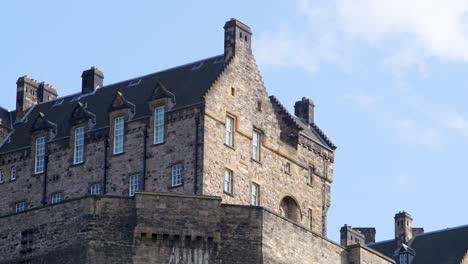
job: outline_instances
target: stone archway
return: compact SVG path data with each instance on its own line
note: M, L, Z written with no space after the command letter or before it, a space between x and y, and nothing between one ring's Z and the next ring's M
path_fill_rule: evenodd
M286 196L281 200L280 207L280 214L285 217L299 224L301 217L300 209L296 201L290 196Z

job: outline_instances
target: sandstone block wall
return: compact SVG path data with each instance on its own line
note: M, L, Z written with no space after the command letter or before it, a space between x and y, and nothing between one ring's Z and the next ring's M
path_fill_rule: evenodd
M303 136L299 141L299 145L286 142L281 139L281 125L261 79L254 57L249 52L237 54L232 60L209 91L205 97L203 184L203 194L221 196L224 203L231 203L245 205L250 204L250 187L253 182L260 185L260 205L280 214L280 201L286 196L290 196L297 201L300 210L299 223L305 226L309 226L309 208L312 213L312 230L322 233L326 228L326 212L330 204L330 186L333 174L333 164L332 153ZM252 134L255 129L262 132L262 138L261 157L259 162L252 159ZM226 115L235 119L233 147L225 145L226 132L225 127ZM233 170L233 194L223 193L223 178L225 169ZM311 166L315 167L316 172L310 185L308 184L309 170ZM322 180L325 174L329 177L327 181ZM285 169L290 166L290 173ZM257 108L260 103L261 109Z
M359 244L355 244L348 247L347 246L348 258L348 263L351 264L384 264L395 263L395 261L369 248Z

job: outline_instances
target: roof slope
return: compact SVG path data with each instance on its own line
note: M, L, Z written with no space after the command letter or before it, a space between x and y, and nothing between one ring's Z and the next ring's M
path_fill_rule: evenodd
M421 234L414 237L409 242L409 246L414 249L416 254L412 264L460 264L460 262L468 250L468 225L464 226ZM385 255L393 258L394 253L396 249L396 245L394 240L385 241L367 245L369 247Z
M135 114L134 119L150 115L147 102L157 84L161 83L170 92L175 95L175 101L174 110L202 102L202 98L213 82L218 78L224 67L224 55L214 57L173 68L125 81L105 86L92 93L71 95L35 105L29 112L22 122L18 122L13 125L14 130L9 141L0 147L0 153L5 153L20 148L28 147L31 143L31 130L36 119L42 112L44 119L56 125L57 129L55 139L68 137L70 132L70 118L79 101L84 105L87 111L96 115L96 124L94 129L109 127L108 111L118 90L128 102L135 105Z

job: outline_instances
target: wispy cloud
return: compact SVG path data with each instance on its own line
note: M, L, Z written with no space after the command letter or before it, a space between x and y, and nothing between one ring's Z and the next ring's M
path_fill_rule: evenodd
M460 133L466 137L468 137L468 118L457 111L455 110L450 109L450 110L441 111L441 113L439 117L439 122L448 128L452 129Z
M373 47L378 46L389 50L387 56L382 62L383 67L389 70L391 74L398 75L409 70L415 69L423 75L428 71L427 60L433 59L468 62L468 1L462 0L395 0L389 1L367 0L297 0L297 11L287 24L283 23L278 30L261 34L257 44L259 57L259 61L265 65L285 67L301 67L309 71L314 72L320 64L339 60L346 56L346 52L341 52L345 43L356 42Z
M403 119L399 120L395 120L393 124L394 129L397 136L401 143L406 144L414 144L423 146L427 148L434 149L439 147L441 143L441 139L439 131L436 127L426 127L417 124L414 120L408 119Z

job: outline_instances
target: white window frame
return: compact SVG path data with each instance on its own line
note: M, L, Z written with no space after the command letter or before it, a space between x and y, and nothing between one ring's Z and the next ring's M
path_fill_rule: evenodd
M163 106L159 106L161 107L156 107L154 110L154 144L159 144L164 143L165 137L165 107Z
M12 181L16 180L17 175L16 172L16 167L14 166L12 166L10 170L10 180Z
M233 192L233 171L229 169L225 169L224 174L223 189L225 193L232 194Z
M63 200L63 193L61 192L56 193L52 194L51 199L51 203L53 204L57 204L62 202Z
M402 254L401 253L400 258L399 264L408 264L407 260L408 262L407 256L406 254Z
M259 131L255 130L254 129L252 136L252 159L256 161L260 161L261 145L261 134Z
M22 202L17 202L15 205L15 211L16 213L25 211L26 209L26 202L24 201L20 201Z
M232 147L234 144L234 118L230 116L226 116L225 126L226 130L225 140L225 144Z
M0 184L3 183L4 183L4 177L3 170L0 170Z
M101 183L95 183L90 186L90 194L93 195L97 195L101 194Z
M260 191L260 185L256 183L251 183L251 192L250 197L251 195L250 204L253 206L259 206L260 202L259 203Z
M135 192L139 190L139 184L140 186L139 179L139 175L131 175L129 181L129 196L131 197L135 195Z
M119 116L114 119L114 129L113 154L120 154L124 152L124 129L125 125L124 116Z
M171 182L173 187L182 185L183 181L183 167L182 163L178 163L178 164L173 165L171 170L172 172Z
M35 160L35 174L39 174L44 172L45 168L45 137L41 137L37 138L35 143L36 147Z
M84 162L84 127L82 126L83 127L79 127L75 128L75 132L74 151L74 164L79 164Z

